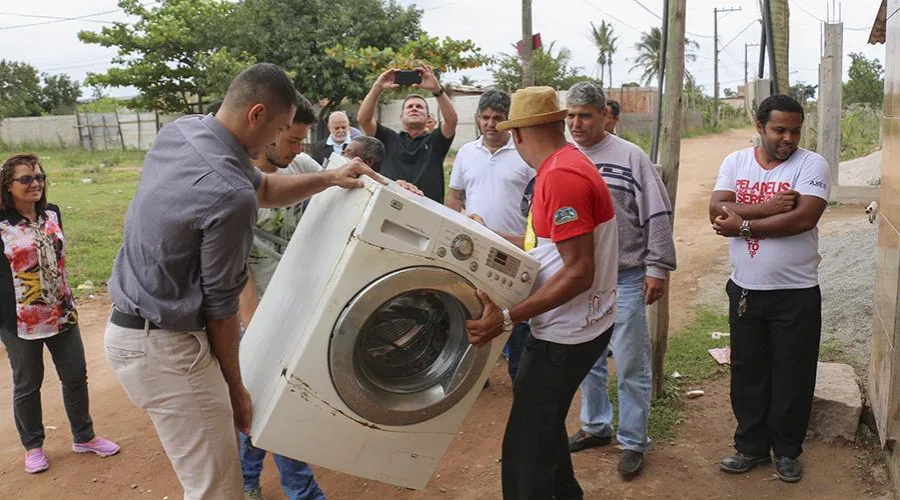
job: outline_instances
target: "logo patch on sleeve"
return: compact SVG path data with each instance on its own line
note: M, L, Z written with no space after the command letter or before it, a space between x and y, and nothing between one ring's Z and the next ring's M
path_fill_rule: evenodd
M570 207L562 207L555 212L554 217L554 224L558 226L574 221L578 220L578 213L574 208Z

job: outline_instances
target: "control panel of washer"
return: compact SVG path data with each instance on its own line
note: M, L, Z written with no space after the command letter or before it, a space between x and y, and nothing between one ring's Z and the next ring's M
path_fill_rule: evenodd
M434 253L437 258L464 268L481 280L495 283L505 289L522 288L530 290L537 268L532 269L516 255L484 238L457 227L448 228L444 227L435 245Z

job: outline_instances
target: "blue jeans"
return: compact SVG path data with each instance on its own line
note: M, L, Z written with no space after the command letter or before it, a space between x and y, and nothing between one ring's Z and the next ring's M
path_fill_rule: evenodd
M643 286L645 272L642 267L618 272L617 317L610 345L615 355L619 412L617 440L623 450L631 450L643 453L649 449L648 423L651 399L651 344L648 331ZM613 413L607 389L607 353L605 350L581 384L582 400L580 416L583 431L599 436L611 436L613 429Z
M326 496L313 478L313 473L308 464L279 455L274 453L274 460L279 473L280 481L285 494L289 500L325 500ZM246 435L240 434L240 459L245 491L260 489L260 477L263 467L263 462L267 452L259 448L251 447Z
M503 349L503 353L508 361L508 373L512 382L514 383L518 369L520 359L524 350L525 342L530 333L530 327L528 322L521 322L516 325Z

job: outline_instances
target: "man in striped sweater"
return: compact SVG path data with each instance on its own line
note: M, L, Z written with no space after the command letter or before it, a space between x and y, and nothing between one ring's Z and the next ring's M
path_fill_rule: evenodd
M662 298L668 273L675 269L676 262L671 223L672 208L664 185L647 155L637 146L605 131L607 109L605 96L600 86L589 81L575 84L568 92L567 101L568 111L567 124L578 147L595 164L610 190L614 202L619 236L617 315L614 331L610 345L615 359L619 409L619 422L617 440L622 450L618 469L623 478L629 479L639 474L643 465L643 455L649 449L648 423L651 395L651 349L645 307ZM607 389L607 356L604 352L582 383L581 429L569 439L570 452L611 444L613 414Z

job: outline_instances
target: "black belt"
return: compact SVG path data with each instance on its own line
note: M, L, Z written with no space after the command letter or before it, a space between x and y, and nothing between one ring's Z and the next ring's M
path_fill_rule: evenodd
M144 329L147 323L147 319L138 316L125 313L113 308L110 317L110 322L115 325L124 328L140 330ZM149 329L153 330L157 329L161 329L159 326L149 321Z

